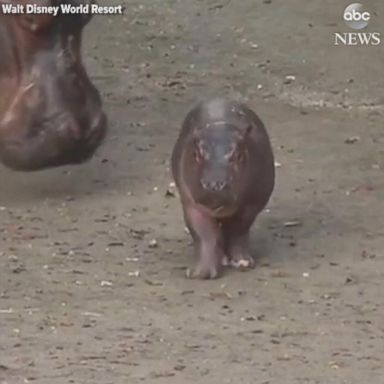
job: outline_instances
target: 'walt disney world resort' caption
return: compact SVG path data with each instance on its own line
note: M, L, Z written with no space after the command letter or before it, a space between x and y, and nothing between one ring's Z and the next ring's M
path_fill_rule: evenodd
M49 15L56 16L59 14L83 14L106 15L122 15L124 11L124 7L122 5L104 6L96 4L83 4L75 6L71 4L62 4L53 6L43 6L35 4L14 4L10 3L6 4L2 3L1 6L2 13L5 15L15 15L19 14L36 15Z

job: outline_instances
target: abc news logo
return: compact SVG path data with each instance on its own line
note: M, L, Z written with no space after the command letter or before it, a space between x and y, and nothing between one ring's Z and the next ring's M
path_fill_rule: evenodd
M334 45L345 45L349 46L360 45L369 45L376 46L381 43L381 38L380 33L376 32L350 32L346 33L335 33L335 38ZM361 30L368 26L371 16L370 12L364 9L363 5L359 3L353 3L346 7L344 13L343 18L347 26L355 30Z

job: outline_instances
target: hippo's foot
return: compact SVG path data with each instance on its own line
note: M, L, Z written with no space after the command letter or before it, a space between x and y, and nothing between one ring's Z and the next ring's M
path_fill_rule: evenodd
M230 260L229 261L229 265L234 268L236 269L243 270L253 269L255 266L255 261L251 255L247 254L239 253L241 254L232 255Z
M237 239L237 238L230 240L228 248L228 252L229 256L228 261L229 266L241 270L246 270L251 269L255 267L255 261L250 253L248 240L247 235L246 237Z
M196 256L197 262L195 267L187 270L187 278L206 279L214 279L218 278L220 274L220 270L221 262L223 258L221 249L214 249L210 249L200 250L196 249Z
M193 239L196 264L193 269L188 269L186 274L188 278L209 279L214 279L219 277L222 258L223 258L223 246L222 231L215 218L213 218L204 211L197 209L195 205L187 205L183 207L186 224L191 234Z
M192 279L215 279L219 277L219 270L218 266L213 263L204 263L200 261L193 269L187 269L186 273L186 277Z
M226 255L224 255L222 259L221 264L224 267L229 267L230 265L230 258Z

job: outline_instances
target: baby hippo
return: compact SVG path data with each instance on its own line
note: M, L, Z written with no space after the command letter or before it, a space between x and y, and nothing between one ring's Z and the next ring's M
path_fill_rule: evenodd
M255 113L245 105L238 102L218 98L199 104L191 110L185 119L180 133L172 153L172 171L181 199L185 222L192 236L197 260L195 268L187 271L187 276L193 278L211 279L219 277L221 265L227 265L237 268L246 269L254 267L255 262L250 253L249 234L250 228L256 217L266 205L273 191L275 178L274 159L269 137L262 122Z

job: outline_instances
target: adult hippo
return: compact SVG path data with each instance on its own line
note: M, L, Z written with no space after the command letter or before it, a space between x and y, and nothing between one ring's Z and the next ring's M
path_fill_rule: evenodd
M81 60L81 40L82 30L92 16L83 14L67 15L59 13L56 17L52 15L4 14L1 7L8 1L0 0L0 162L12 169L22 171L31 171L71 164L78 164L89 160L105 138L107 123L106 116L103 111L100 95L88 77ZM49 0L32 1L24 0L7 2L18 6L33 3L44 6L59 5L61 1ZM86 4L87 0L70 0L65 2L75 5Z

